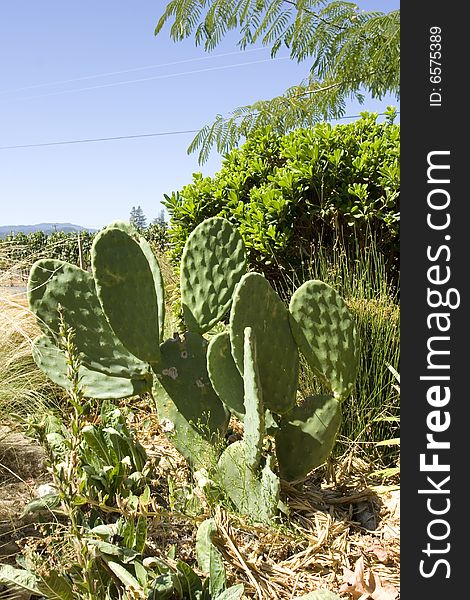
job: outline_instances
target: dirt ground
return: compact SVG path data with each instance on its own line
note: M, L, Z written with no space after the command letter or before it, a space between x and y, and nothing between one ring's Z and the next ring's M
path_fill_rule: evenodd
M40 446L19 432L0 425L0 561L3 562L7 559L13 559L19 549L16 542L32 532L33 528L27 519L22 519L21 514L25 505L35 496L37 487L47 479L44 462L45 458L44 453Z

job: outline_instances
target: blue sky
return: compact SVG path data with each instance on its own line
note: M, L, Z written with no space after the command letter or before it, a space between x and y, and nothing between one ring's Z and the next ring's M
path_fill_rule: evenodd
M308 65L290 62L285 49L279 52L279 60L269 60L269 48L240 52L236 46L236 35L231 35L209 55L191 40L176 44L170 40L167 27L157 38L152 32L166 2L155 0L82 0L75 2L60 0L0 2L0 36L2 47L0 57L0 147L198 129L210 122L217 113L227 114L235 107L279 94L305 77ZM132 206L140 205L149 221L159 214L164 193L168 194L190 182L192 173L198 170L210 176L220 168L221 158L214 152L206 165L198 166L196 154L187 155L186 150L194 133L91 143L0 150L0 225L32 224L42 222L69 222L97 229L116 219L128 219ZM369 100L361 107L351 103L346 114L355 114L364 109L382 112L388 104L398 105L394 97L378 102ZM399 7L399 1L358 2L361 8L388 11Z

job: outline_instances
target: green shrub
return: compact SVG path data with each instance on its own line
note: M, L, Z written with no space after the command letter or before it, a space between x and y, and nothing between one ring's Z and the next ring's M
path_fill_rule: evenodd
M221 170L213 177L203 177L201 173L193 173L193 182L167 197L165 203L171 218L169 231L173 256L178 259L188 235L203 220L212 216L223 216L238 226L248 250L251 265L274 281L285 271L298 270L305 259L315 253L320 246L326 249L341 246L348 254L365 251L371 239L377 242L379 250L387 259L388 274L396 274L398 267L399 219L399 125L393 123L393 113L390 109L388 121L377 124L377 115L364 113L356 122L333 126L326 123L280 136L269 129L255 133L244 145L225 156Z

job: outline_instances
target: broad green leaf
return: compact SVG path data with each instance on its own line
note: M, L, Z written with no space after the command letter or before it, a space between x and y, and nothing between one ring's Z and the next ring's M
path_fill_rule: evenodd
M90 529L90 533L100 536L107 537L114 535L116 532L116 528L114 524L102 524L104 525L99 525Z
M198 528L196 539L196 553L198 563L202 571L209 575L210 587L210 594L215 597L224 590L226 582L224 565L222 556L213 543L213 538L217 531L217 527L213 519L207 519Z
M146 544L147 538L147 517L141 516L137 518L137 523L135 529L135 542L134 546L136 551L143 554Z
M136 577L140 584L143 588L146 588L148 581L148 573L146 569L142 564L142 563L137 560L133 562L134 566Z
M112 561L107 561L107 565L126 587L134 588L136 590L141 590L142 587L134 576L126 569L119 563Z
M174 586L173 581L172 575L169 573L165 573L158 576L153 584L152 591L149 597L149 600L169 600L173 595Z
M35 499L28 503L24 508L21 516L23 517L29 514L44 511L52 511L59 506L60 502L60 497L56 494L48 494L41 497Z
M182 561L178 561L176 566L177 570L177 578L179 581L183 595L182 597L189 600L198 600L198 593L202 592L202 582L201 580L191 567Z
M100 431L92 425L83 427L82 432L84 440L84 452L86 455L88 450L87 446L93 451L102 463L104 465L114 465L116 462L116 457L114 452L106 444Z
M121 547L102 540L91 539L86 542L96 547L102 554L112 556L116 556L122 559L126 563L130 562L140 554L133 550L126 548Z
M244 592L244 584L237 584L227 589L217 596L216 596L215 600L239 600L242 596Z
M76 598L72 585L68 578L63 575L59 575L56 571L51 571L46 575L42 575L40 581L39 586L43 595L49 600L75 600Z
M0 565L0 584L16 589L19 588L30 592L37 595L43 595L38 585L38 578L32 573L23 569L18 569L6 564L4 565Z

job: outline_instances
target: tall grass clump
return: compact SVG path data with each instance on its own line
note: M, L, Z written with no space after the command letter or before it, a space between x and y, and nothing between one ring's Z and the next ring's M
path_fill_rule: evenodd
M342 295L355 317L361 345L358 374L354 391L343 406L343 420L337 447L339 451L345 450L344 446L355 443L364 448L369 456L387 463L396 461L398 454L398 446L378 445L376 443L398 437L399 396L394 387L394 378L389 366L399 372L400 343L399 280L392 283L387 275L386 259L371 236L366 251L358 247L348 252L340 242L327 252L319 242L310 258L303 261L303 268L300 272L287 274L278 292L285 297L291 296L292 291L308 279L320 279L332 286ZM302 391L304 395L321 391L321 386L306 365L302 366Z
M36 414L52 403L61 393L37 367L32 357L32 341L40 332L33 314L28 310L24 282L18 277L25 265L8 262L3 256L3 263L0 256L0 263L3 267L0 271L0 412L3 424L14 421L25 423L29 414Z

